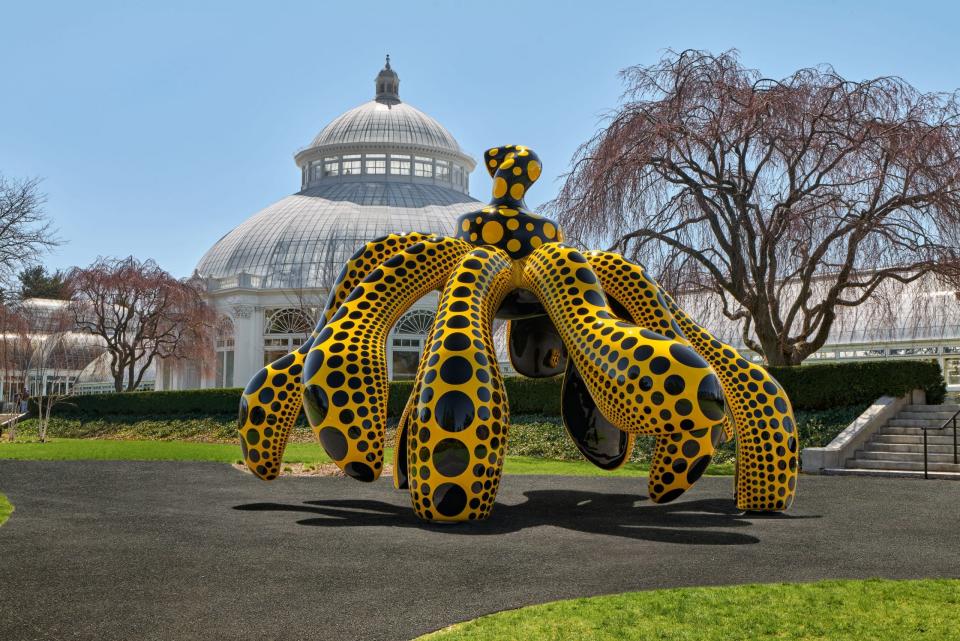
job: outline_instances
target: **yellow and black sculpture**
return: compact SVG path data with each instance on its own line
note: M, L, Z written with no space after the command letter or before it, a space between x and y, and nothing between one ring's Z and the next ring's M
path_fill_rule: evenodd
M615 469L629 459L637 433L656 436L647 489L657 504L676 499L703 474L720 439L737 435L736 502L743 510L782 511L791 505L796 485L798 443L791 406L783 390L762 367L749 362L698 325L638 266L609 251L580 252L566 245L556 223L525 209L524 195L542 172L538 156L526 147L509 145L488 150L483 160L494 182L492 203L459 219L456 238L413 233L391 235L368 242L348 261L331 292L319 325L303 347L263 368L247 386L241 402L239 428L246 465L261 479L277 477L285 444L302 405L326 452L348 476L364 481L376 480L383 467L388 388L385 339L394 322L417 300L434 289L443 292L412 392L397 428L394 468L395 487L408 487L417 515L436 522L481 519L490 516L500 479L509 431L509 408L491 335L494 317L507 319L510 359L517 372L534 378L564 374L562 409L565 427L585 457L600 468Z

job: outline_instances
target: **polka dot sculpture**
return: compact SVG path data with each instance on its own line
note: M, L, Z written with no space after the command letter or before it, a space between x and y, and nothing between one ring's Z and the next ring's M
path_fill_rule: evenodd
M526 210L523 197L542 172L538 156L527 147L509 145L488 150L483 160L494 182L491 204L459 218L456 238L415 233L393 234L367 243L348 261L332 290L316 330L301 348L265 367L249 383L241 401L239 427L245 464L260 478L270 480L279 475L284 448L301 406L328 455L348 476L373 482L383 471L388 388L386 341L390 328L414 302L432 290L441 290L439 305L410 397L397 427L393 484L409 490L416 515L430 521L482 520L491 514L500 480L509 431L509 407L491 335L493 318L507 319L509 356L518 373L535 378L563 374L562 407L564 426L586 459L603 469L614 470L629 459L637 433L656 436L647 489L654 503L670 502L688 489L704 472L720 440L737 438L736 503L742 510L783 511L791 505L797 481L797 436L790 402L780 385L761 367L750 362L694 322L642 268L611 252L581 252L565 244L557 223Z

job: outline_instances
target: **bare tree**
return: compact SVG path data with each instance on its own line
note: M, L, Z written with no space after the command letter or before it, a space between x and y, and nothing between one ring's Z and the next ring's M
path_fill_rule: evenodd
M30 377L35 381L32 392L32 400L37 409L38 429L38 439L41 443L46 441L53 408L72 395L72 376L90 362L102 349L95 337L74 332L74 323L69 308L58 307L35 317L29 324L34 332L30 338L32 349L27 368Z
M741 325L743 342L771 364L798 364L825 343L840 309L861 305L888 283L908 283L921 278L955 277L958 271L958 222L960 208L960 113L956 94L922 94L901 79L887 77L858 82L843 79L829 66L800 70L781 80L770 80L741 64L735 51L714 55L698 51L670 52L654 65L633 67L621 72L627 88L623 101L598 133L578 149L560 194L548 207L562 222L568 236L589 242L606 239L629 259L642 261L671 288L709 290L725 316Z
M59 244L55 231L44 212L45 196L39 192L39 179L8 179L0 174L0 280L7 284L11 284L19 270L35 264L37 256Z
M120 259L100 258L88 268L72 270L68 277L68 285L73 297L70 307L77 329L103 338L109 358L109 364L116 391L134 391L140 384L144 375L156 358L186 359L209 364L213 359L213 330L216 320L215 312L202 298L200 284L194 280L183 281L176 279L151 260L140 261L133 257Z
M14 414L20 414L20 408L15 404L17 399L25 392L27 384L27 376L33 351L29 322L18 308L8 303L0 303L0 367L3 373L4 401L14 403L13 409ZM11 442L16 439L17 419L9 424L8 438Z

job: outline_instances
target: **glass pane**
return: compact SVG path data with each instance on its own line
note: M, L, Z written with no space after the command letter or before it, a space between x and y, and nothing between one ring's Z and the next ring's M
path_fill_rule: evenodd
M405 380L414 378L416 374L417 368L420 358L419 352L415 351L404 351L398 350L393 352L392 362L393 366L393 380Z

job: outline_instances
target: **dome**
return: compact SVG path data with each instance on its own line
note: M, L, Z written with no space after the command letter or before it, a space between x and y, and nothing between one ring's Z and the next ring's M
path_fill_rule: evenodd
M418 231L452 236L456 220L461 214L478 208L478 203L464 193L431 184L364 181L324 183L282 199L251 217L220 239L201 259L197 267L199 275L219 280L217 288L235 286L261 288L327 288L340 272L344 264L363 243L391 233Z
M457 142L447 129L434 119L406 103L391 104L378 100L372 100L342 114L323 129L312 142L310 148L371 143L403 146L407 145L459 155L464 154Z
M476 163L464 153L449 131L431 117L399 100L399 77L388 60L375 79L375 99L346 112L327 125L308 147L294 156L301 171L301 190L261 210L218 240L197 264L197 274L207 279L210 291L238 288L271 289L325 289L333 282L345 263L363 243L390 233L413 232L453 235L457 217L480 206L469 194L469 175Z

